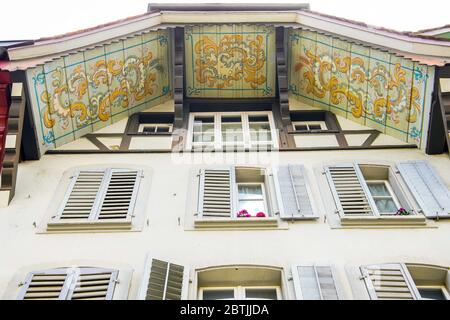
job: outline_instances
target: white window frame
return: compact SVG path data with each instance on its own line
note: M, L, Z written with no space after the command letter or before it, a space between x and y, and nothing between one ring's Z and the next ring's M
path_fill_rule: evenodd
M279 286L229 286L227 287L203 287L199 288L198 298L199 300L203 300L203 295L204 291L214 291L229 290L233 290L234 292L234 299L222 299L225 300L258 300L260 299L246 298L246 289L274 289L276 290L277 300L282 300L281 287Z
M203 147L207 148L209 146L213 149L219 151L231 146L238 148L242 148L246 150L263 146L269 146L273 149L278 149L278 138L276 132L276 128L272 113L269 111L259 111L257 112L217 112L213 113L207 112L198 112L190 113L189 117L188 134L188 138L186 144L186 149L189 150L195 149L195 147ZM223 142L222 135L222 116L240 116L241 118L243 137L243 143L241 144ZM195 116L214 117L214 143L194 142L193 139L194 132L193 131ZM262 141L256 142L251 140L250 129L249 116L267 116L269 124L271 137L272 141Z
M324 131L328 130L328 128L325 121L296 121L292 123L295 131L298 132L309 132ZM320 129L310 129L310 125L318 125L322 128ZM306 126L307 128L307 130L299 130L298 131L297 126Z
M156 133L161 133L159 132L158 132L158 128L163 127L170 129L166 132L162 132L165 133L172 133L173 127L173 125L171 124L157 123L140 123L139 126L138 132L140 133L144 133L144 128L147 127L155 127L155 129L154 131L149 133L149 134Z
M272 215L268 212L267 197L268 196L266 192L264 183L260 182L252 183L243 182L245 183L239 183L235 182L236 188L236 207L234 211L233 212L233 218L237 218L237 215L240 205L239 205L241 200L244 201L263 201L264 211L263 211L266 215L266 217L270 217ZM261 186L262 196L261 194L262 199L249 199L251 200L245 199L240 199L239 194L239 186L241 185L245 185L252 186L256 185Z
M377 206L375 200L383 198L391 198L397 207L397 210L402 207L399 201L388 180L365 180L368 188L368 195L371 197L376 208L377 213L381 216L391 216L396 214L396 212L381 212ZM373 196L370 190L369 184L370 185L372 184L384 184L389 192L390 196Z

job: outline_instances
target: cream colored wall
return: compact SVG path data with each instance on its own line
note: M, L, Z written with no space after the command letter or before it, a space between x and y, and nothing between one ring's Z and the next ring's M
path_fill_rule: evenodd
M54 266L73 265L72 261L79 259L85 261L100 262L105 268L120 264L134 270L129 298L135 299L141 282L146 254L196 268L219 265L238 264L258 264L285 267L302 262L330 262L337 267L338 277L347 298L352 298L352 292L344 270L345 266L389 262L420 262L450 266L450 221L442 220L436 223L438 228L408 229L343 229L333 230L324 220L324 207L320 195L329 191L318 185L322 165L331 161L371 161L427 159L450 187L449 160L447 155L429 157L418 150L364 150L360 151L342 151L262 153L164 154L70 155L44 155L40 161L30 161L19 164L16 196L10 206L0 211L0 242L2 246L0 264L0 298L13 298L18 294L17 279L18 271L42 269L45 264L56 262ZM307 168L320 216L318 221L289 223L288 230L248 231L186 231L184 225L186 212L189 178L193 169L206 165L212 166L226 164L273 165L302 162ZM34 225L40 223L54 197L56 189L64 172L77 166L106 164L118 166L133 165L149 166L152 170L150 193L146 207L146 221L142 232L69 234L38 234Z

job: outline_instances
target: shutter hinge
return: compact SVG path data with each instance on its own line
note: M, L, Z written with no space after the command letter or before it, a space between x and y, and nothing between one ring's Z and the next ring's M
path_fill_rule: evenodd
M322 174L325 175L326 173L326 171L322 171Z
M368 276L366 275L361 276L359 278L360 280L364 280L368 278Z
M288 281L292 281L293 279L293 277L291 276L287 278Z
M334 213L339 215L340 214L340 210L338 209L334 211Z
M19 284L18 282L18 287L21 287L25 285L25 283L21 282Z
M112 281L115 282L113 283L120 284L120 280L118 279L116 279Z

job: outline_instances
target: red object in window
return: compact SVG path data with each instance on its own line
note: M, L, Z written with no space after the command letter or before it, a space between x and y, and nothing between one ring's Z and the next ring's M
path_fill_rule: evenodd
M5 153L5 145L7 130L7 125L9 110L9 89L11 81L10 79L10 75L8 71L0 71L0 174L1 171Z
M262 212L258 212L256 215L256 217L262 218L266 217L266 214Z

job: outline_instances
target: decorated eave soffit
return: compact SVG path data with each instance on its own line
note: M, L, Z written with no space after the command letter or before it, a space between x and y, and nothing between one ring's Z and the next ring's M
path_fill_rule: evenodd
M27 69L66 55L123 39L155 30L188 25L211 24L211 20L218 24L259 24L280 25L295 28L302 28L320 32L328 35L375 48L387 51L423 64L440 66L450 62L450 41L440 40L429 37L394 31L370 26L363 24L306 10L285 10L276 11L226 11L222 10L214 11L167 11L163 10L153 11L137 16L128 18L103 25L59 36L38 39L31 45L8 49L9 61L0 62L0 69L10 70L10 71Z

